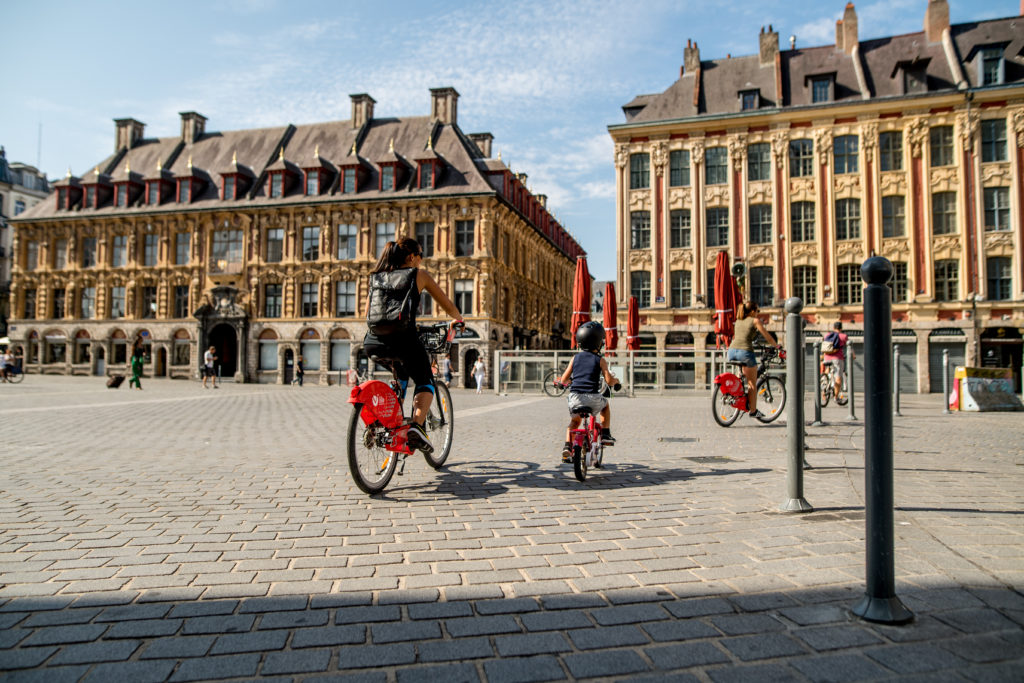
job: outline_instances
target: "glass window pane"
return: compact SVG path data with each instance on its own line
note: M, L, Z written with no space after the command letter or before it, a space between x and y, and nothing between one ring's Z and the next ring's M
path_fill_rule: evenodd
M631 213L631 249L648 249L651 245L651 236L650 215L650 211L635 211Z
M675 150L670 153L670 186L690 186L690 154L688 150Z
M650 174L649 165L649 155L645 153L637 153L630 156L630 189L641 189L649 187L649 178Z
M728 182L728 150L724 147L713 147L706 150L705 156L706 176L706 182L708 185L719 184L724 184Z
M337 229L338 239L338 245L337 258L340 260L351 260L356 258L357 250L357 226L352 224L340 224Z

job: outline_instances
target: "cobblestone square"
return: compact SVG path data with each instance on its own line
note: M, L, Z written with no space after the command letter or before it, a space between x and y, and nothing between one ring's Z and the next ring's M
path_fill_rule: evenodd
M295 682L358 672L368 680L539 680L679 676L684 680L881 680L885 679L1020 680L1024 673L1024 451L1024 419L1018 414L941 414L940 397L905 396L895 424L896 592L917 618L903 627L874 625L852 618L848 609L864 592L863 421L846 421L846 409L825 409L826 427L808 427L805 496L816 510L802 515L777 511L785 496L785 418L767 427L743 418L728 430L713 424L708 395L613 400L613 430L619 443L606 452L606 467L581 484L559 460L567 414L564 401L535 395L498 396L455 390L454 447L445 469L435 473L416 455L382 495L368 498L352 485L345 457L349 391L336 387L225 384L215 391L187 381L143 381L144 391L104 389L102 379L35 376L0 391L5 440L0 449L0 668L4 680L207 680L268 677Z

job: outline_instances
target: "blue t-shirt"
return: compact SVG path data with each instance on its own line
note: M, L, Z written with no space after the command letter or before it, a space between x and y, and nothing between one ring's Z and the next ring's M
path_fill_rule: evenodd
M580 351L573 360L572 379L570 386L570 390L577 393L598 393L600 386L601 364L601 355L589 351Z

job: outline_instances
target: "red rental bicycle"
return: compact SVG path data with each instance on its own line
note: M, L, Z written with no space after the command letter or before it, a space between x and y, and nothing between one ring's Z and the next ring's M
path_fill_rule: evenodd
M385 488L394 474L400 457L403 471L406 457L415 453L408 445L409 422L405 420L401 387L397 379L397 370L401 361L377 357L376 362L390 362L394 378L390 384L376 380L366 381L352 388L348 402L353 405L348 434L348 460L351 474L357 486L368 494L378 493ZM449 455L452 443L453 419L451 396L446 384L434 378L435 396L427 415L425 427L434 451L424 454L427 463L435 469L441 468ZM449 351L457 326L446 323L417 327L420 340L432 357Z
M602 427L590 407L579 407L572 412L584 419L580 427L571 431L572 439L572 459L575 476L581 482L586 480L589 467L600 469L603 465L603 458ZM616 392L621 389L621 383L614 386ZM554 386L565 386L556 381Z
M786 403L786 391L785 384L779 377L766 374L769 367L773 362L783 363L787 357L785 351L774 347L764 347L758 369L756 386L760 414L757 419L763 423L773 422L781 415ZM717 375L714 379L714 389L712 395L712 410L715 421L722 427L730 427L743 412L750 412L747 403L748 382L742 372L736 374L727 372Z

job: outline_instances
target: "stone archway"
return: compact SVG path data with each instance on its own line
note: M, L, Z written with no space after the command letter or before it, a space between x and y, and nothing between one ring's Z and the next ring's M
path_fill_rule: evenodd
M228 323L221 323L211 329L208 336L209 346L214 346L217 359L215 363L215 369L219 369L219 376L226 378L233 378L238 368L238 347L236 329Z

